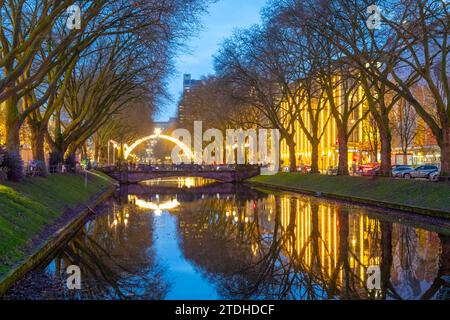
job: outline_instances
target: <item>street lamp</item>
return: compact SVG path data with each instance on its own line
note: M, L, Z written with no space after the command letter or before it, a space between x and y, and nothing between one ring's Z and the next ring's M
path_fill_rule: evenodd
M113 151L113 164L115 164L115 158L116 150L118 147L119 146L115 143L113 143L113 148L114 146Z
M157 136L161 135L162 131L162 129L160 128L155 128L154 132Z

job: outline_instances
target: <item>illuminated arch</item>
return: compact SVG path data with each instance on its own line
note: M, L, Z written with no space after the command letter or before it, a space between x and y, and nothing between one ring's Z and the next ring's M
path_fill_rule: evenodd
M153 139L160 138L161 138L174 143L180 147L182 149L189 159L194 159L194 156L192 152L188 146L180 141L170 136L159 134L155 134L148 136L138 140L135 142L130 146L125 145L124 159L127 159L133 150L140 144Z

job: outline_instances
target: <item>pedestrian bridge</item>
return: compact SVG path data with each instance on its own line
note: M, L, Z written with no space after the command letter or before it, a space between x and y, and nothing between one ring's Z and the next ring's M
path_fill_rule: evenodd
M240 182L258 175L260 174L260 170L259 166L249 165L223 166L210 166L180 165L158 167L154 166L141 166L135 167L126 167L118 168L114 166L99 168L99 170L116 180L122 184L135 184L143 181L162 178L173 177L199 177L218 181L231 183Z

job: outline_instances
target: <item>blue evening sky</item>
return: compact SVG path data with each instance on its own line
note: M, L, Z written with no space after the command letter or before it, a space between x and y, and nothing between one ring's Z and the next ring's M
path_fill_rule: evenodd
M199 79L203 76L214 73L213 62L213 56L218 50L223 40L231 35L234 29L239 28L245 28L260 22L260 11L264 6L267 0L220 0L209 7L209 13L202 16L201 22L203 27L200 33L190 38L186 44L189 52L180 54L175 60L176 73L171 78L169 84L169 91L173 98L173 102L168 105L161 106L161 111L154 119L158 121L166 121L171 117L176 116L177 104L182 92L183 74L190 73L193 79Z

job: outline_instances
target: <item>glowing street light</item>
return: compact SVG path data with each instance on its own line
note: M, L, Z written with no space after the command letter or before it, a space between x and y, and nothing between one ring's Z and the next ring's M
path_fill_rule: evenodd
M158 136L162 134L162 129L160 128L155 128L154 133Z

